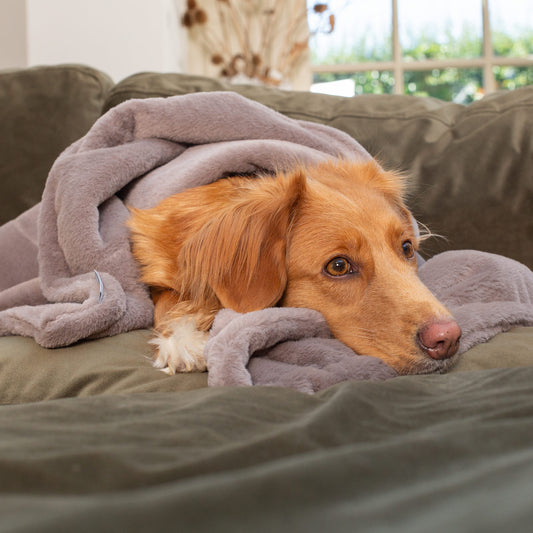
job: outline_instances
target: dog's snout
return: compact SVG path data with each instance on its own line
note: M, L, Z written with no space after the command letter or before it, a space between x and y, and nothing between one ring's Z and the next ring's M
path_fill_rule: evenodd
M417 340L423 352L432 358L438 360L450 358L457 353L459 346L459 342L461 335L461 330L458 324L452 319L443 320L430 322L422 326L417 333Z

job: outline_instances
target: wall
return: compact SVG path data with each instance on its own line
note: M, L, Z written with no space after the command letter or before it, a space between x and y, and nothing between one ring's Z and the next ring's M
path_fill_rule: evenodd
M26 33L26 4L24 0L0 0L0 69L18 68L25 67L27 58Z
M148 70L159 71L185 71L187 62L186 34L179 24L178 15L183 9L178 5L184 1L164 0L55 0L0 0L0 18L6 26L15 19L21 22L11 36L2 38L0 50L0 67L68 63L83 63L103 70L116 81L136 72ZM8 53L4 41L9 39L9 48L17 51ZM25 13L21 15L20 6L25 6Z
M46 64L81 63L103 70L117 82L131 74L142 71L181 72L216 76L219 70L214 68L204 50L197 42L188 43L188 32L181 24L181 17L186 8L187 0L0 0L0 69L26 67ZM304 54L302 62L291 73L289 84L294 89L308 90L311 78L309 64ZM305 22L306 0L290 0L285 7L299 9ZM207 8L214 20L219 0L201 0L201 5ZM284 34L283 28L275 28L278 42Z

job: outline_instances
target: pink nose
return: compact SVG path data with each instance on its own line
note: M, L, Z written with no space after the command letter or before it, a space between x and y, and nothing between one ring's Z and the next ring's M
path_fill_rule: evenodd
M459 342L461 335L461 329L454 320L448 319L428 323L422 326L417 334L418 342L423 352L434 359L446 359L451 357L457 353L459 346Z

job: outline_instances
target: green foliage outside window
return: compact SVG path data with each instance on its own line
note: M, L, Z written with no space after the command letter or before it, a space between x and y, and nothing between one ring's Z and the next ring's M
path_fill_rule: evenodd
M483 96L483 73L481 68L457 68L435 69L424 71L410 70L406 64L404 73L404 94L435 97L444 100L467 104ZM403 52L406 63L410 60L436 60L456 58L473 58L481 56L481 38L465 26L459 39L449 30L445 43L436 42L428 32L419 36L417 45L405 48ZM320 56L312 49L312 60L314 64L335 64L390 60L391 42L385 42L381 45L370 47L363 36L354 46L330 51ZM369 71L354 73L315 73L313 82L317 83L352 78L355 84L355 94L371 93L378 94L393 94L395 80L391 71ZM523 31L519 38L513 39L504 33L498 32L492 34L495 56L508 57L523 57L533 54L533 31ZM498 89L513 89L527 85L533 84L533 66L495 66L493 70Z

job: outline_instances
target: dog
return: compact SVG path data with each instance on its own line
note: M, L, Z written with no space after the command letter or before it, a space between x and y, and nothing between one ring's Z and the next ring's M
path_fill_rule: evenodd
M237 176L224 178L210 184L190 189L165 199L153 208L145 210L131 209L130 227L133 253L141 267L141 280L149 286L154 303L155 365L169 373L206 370L203 348L216 313L223 307L243 313L275 306L311 308L322 313L333 335L357 353L378 357L401 374L443 372L451 366L458 349L461 330L449 312L418 279L416 255L420 240L415 231L412 216L405 204L406 180L397 173L385 171L375 161L365 162L331 160L312 166L297 166L293 171L255 177Z

